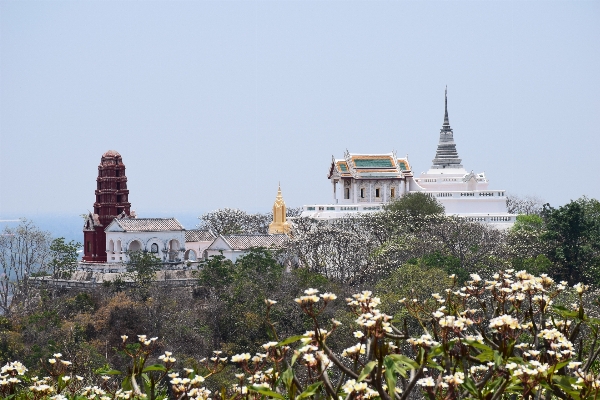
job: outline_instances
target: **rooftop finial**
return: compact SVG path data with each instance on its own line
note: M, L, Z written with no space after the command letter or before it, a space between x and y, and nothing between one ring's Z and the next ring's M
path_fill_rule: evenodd
M445 112L444 121L443 125L449 125L448 111L447 104L447 87L446 85L445 94Z

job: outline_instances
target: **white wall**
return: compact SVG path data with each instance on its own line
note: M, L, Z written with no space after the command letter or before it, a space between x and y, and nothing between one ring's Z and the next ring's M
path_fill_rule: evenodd
M185 249L185 236L183 231L162 231L160 232L106 232L107 254L107 263L114 263L129 261L126 253L130 248L133 242L136 241L140 243L140 250L150 252L153 243L158 244L158 253L156 254L162 261L168 261L169 255L166 251L170 250L170 244L173 239L179 243L176 247L174 257L182 261ZM114 250L111 251L110 241L112 240L114 245ZM121 242L121 246L116 246L119 239Z

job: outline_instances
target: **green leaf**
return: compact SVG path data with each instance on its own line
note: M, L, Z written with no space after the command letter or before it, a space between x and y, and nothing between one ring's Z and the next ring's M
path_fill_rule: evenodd
M553 380L557 386L558 386L567 394L575 399L579 399L580 395L578 391L574 390L572 386L576 381L576 379L570 377L558 375L554 375Z
M503 363L503 358L501 354L497 351L494 351L493 355L493 359L496 366L496 367L500 367Z
M164 365L158 364L153 364L155 365L146 366L148 367L144 368L142 372L159 371L163 372L166 371L166 367Z
M302 339L309 338L308 336L302 335L297 335L288 338L278 343L277 346L283 346L288 344L293 343Z
M393 355L389 355L385 358L391 358L394 362L398 362L407 365L411 367L411 369L417 369L420 367L418 363L414 360L406 356L398 354L391 354Z
M579 311L574 311L567 308L561 305L553 305L552 307L554 311L558 313L560 315L567 318L572 318L579 319Z
M553 369L551 371L553 374L555 371L559 371L562 368L568 365L571 361L572 360L569 360L562 362L555 365Z
M490 350L489 351L485 351L474 357L478 360L482 362L486 362L494 360L494 352Z
M377 364L377 361L372 361L368 363L367 363L359 375L357 379L357 382L359 382L366 378L371 372Z
M322 383L323 382L319 381L311 385L302 393L295 399L297 400L301 400L305 398L307 398L314 395L317 391Z
M96 374L101 375L117 375L122 373L122 372L117 370L111 369L107 367L103 367L96 370L95 371Z
M289 365L293 366L297 360L297 359L300 354L298 351L297 353L295 353L292 357L291 364Z
M132 390L131 377L128 375L127 375L122 382L121 386L123 390Z
M488 346L477 341L473 340L474 341L466 340L464 341L474 348L476 348L485 351L492 351L492 349Z
M292 369L291 367L286 370L285 370L281 376L281 378L288 392L290 392L294 376L294 374Z
M463 387L470 393L477 398L479 398L479 392L472 378L468 377L467 377L461 385Z
M395 398L395 389L397 381L397 377L394 373L396 369L396 363L391 358L387 357L384 360L384 365L386 369L384 374L387 386L388 386L388 393L391 398Z
M269 389L263 386L249 386L248 388L249 390L257 392L261 394L269 397L278 399L285 400L284 396Z

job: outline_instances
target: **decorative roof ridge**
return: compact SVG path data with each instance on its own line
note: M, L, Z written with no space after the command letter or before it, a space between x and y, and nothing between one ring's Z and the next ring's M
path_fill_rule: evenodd
M351 156L386 156L393 157L395 156L395 152L391 151L393 152L387 153L347 153Z
M144 220L178 220L174 217L161 218L159 217L146 217L142 218L136 217L138 218L132 218L120 219L123 220L135 220L139 221Z
M253 233L251 234L229 234L225 235L221 234L220 236L227 237L240 237L259 236L269 236L286 235L284 234L273 234L265 233L267 234L259 233Z

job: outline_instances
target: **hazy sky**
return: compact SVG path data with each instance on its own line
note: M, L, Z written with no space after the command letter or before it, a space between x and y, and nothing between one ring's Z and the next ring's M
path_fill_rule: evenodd
M332 155L341 158L345 150L358 153L397 151L398 155L408 155L416 174L428 169L434 156L443 118L444 88L448 84L450 121L464 168L488 174L491 189L504 189L513 194L538 196L557 206L584 195L600 199L600 2L482 1L425 2L269 1L219 2L1 1L0 10L0 217L45 213L81 214L92 208L97 170L101 155L110 148L120 152L126 165L131 205L141 216L187 212L201 213L225 206L265 212L273 205L279 180L288 207L331 200L331 185L326 177Z

